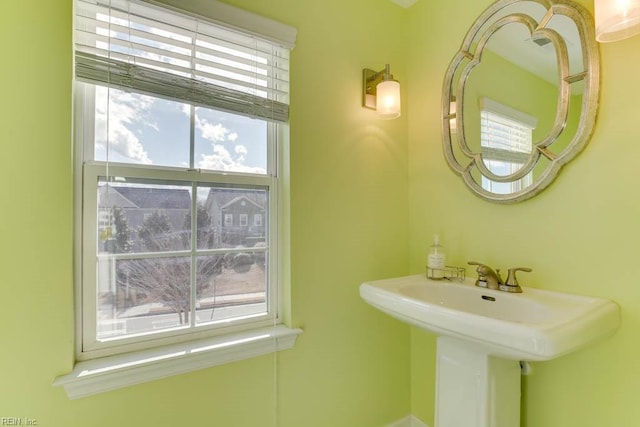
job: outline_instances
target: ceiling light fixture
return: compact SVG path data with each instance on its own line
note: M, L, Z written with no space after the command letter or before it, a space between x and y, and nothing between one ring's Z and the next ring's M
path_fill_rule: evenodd
M595 14L596 36L596 40L600 42L612 42L622 40L633 36L640 33L640 0L595 0L594 8Z

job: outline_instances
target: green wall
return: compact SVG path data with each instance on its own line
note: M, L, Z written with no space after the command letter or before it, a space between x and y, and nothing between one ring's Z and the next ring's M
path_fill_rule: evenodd
M274 427L277 412L278 427L366 427L383 425L409 414L409 328L365 305L358 296L358 285L365 280L406 274L408 270L408 195L406 117L390 122L375 120L373 112L360 108L361 73L365 66L381 70L388 61L398 79L405 80L406 11L387 0L324 1L274 0L234 0L234 4L299 28L297 46L292 55L291 150L291 324L305 330L292 350L88 397L70 402L62 389L50 386L54 378L71 370L74 356L73 311L71 91L72 61L72 0L21 0L0 3L0 45L4 60L0 71L4 88L0 105L2 156L0 174L3 183L0 228L0 286L2 347L0 363L0 417L26 417L37 420L39 426L162 426L199 425L233 427ZM395 30L383 36L372 31L386 25Z
M640 363L639 359L640 287L636 284L640 207L635 160L640 154L635 122L640 112L640 87L633 74L640 64L640 37L601 47L602 80L600 109L592 140L583 153L564 169L556 182L536 198L511 206L490 204L474 197L448 168L442 155L439 116L441 85L446 68L468 28L491 0L421 1L406 11L387 0L365 0L312 2L296 0L235 0L231 3L297 27L300 33L292 58L291 145L291 324L306 330L292 350L71 401L50 382L73 367L73 299L71 127L71 0L26 0L0 4L3 96L0 105L3 189L0 228L0 285L2 348L0 355L0 417L30 417L43 426L154 426L203 425L254 427L277 427L378 427L412 412L433 426L434 336L405 326L361 302L357 286L364 280L422 272L431 235L439 233L448 250L450 263L462 265L472 258L500 267L528 265L535 271L522 280L530 286L611 298L622 306L622 327L614 337L559 360L535 364L534 374L524 380L523 427L635 427L640 416ZM387 61L404 88L403 118L387 123L360 107L361 68L381 69ZM184 5L207 0L187 0Z
M640 367L638 329L640 325L640 287L637 283L640 233L639 176L636 165L639 154L637 119L640 115L640 85L634 75L640 65L640 37L601 46L601 89L600 108L592 139L584 151L562 170L557 180L539 196L516 205L497 205L480 200L467 190L460 178L450 171L442 156L440 129L440 95L443 76L469 27L491 1L452 0L444 2L420 1L410 9L410 44L407 66L410 84L408 91L409 113L410 263L412 272L422 271L427 247L433 234L438 233L448 250L450 264L463 265L471 258L497 267L530 266L535 272L522 277L521 282L529 286L610 298L618 302L622 310L622 326L615 336L581 351L554 361L534 364L534 375L524 379L523 427L636 427L640 418ZM435 342L432 335L413 329L411 333L412 381L412 412L431 425L433 417L433 366ZM592 1L580 0L585 7L592 8Z

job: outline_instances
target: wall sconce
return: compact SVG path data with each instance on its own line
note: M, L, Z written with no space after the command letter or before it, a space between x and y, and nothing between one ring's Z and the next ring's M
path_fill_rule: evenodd
M596 30L596 40L600 42L610 42L622 40L640 33L640 0L595 0L594 6Z
M401 113L400 92L400 85L398 81L394 80L389 70L389 65L387 64L384 70L378 72L368 69L363 69L363 107L373 109L377 111L379 117L383 119L394 119L400 117Z

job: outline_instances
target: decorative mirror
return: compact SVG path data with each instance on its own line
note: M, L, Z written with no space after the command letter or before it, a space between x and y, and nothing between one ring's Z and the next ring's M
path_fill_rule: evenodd
M474 23L448 68L444 82L442 104L443 142L445 157L455 173L461 176L470 190L483 199L500 203L513 203L533 197L550 184L563 166L583 149L591 135L597 111L599 87L599 53L591 14L583 7L568 0L499 0L487 9Z

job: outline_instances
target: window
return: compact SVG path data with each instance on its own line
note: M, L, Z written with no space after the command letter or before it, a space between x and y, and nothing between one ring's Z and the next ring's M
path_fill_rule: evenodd
M521 169L528 160L532 149L532 132L536 125L536 118L486 98L482 98L481 103L481 143L483 160L486 167L494 174L500 176L511 175ZM510 194L521 190L532 184L532 171L520 179L508 182L500 182L491 180L482 176L482 188L497 194Z
M254 214L254 226L259 227L263 226L262 225L262 214Z
M290 46L243 32L147 3L110 0L107 5L90 0L76 0L76 78L77 204L79 212L79 326L79 359L88 359L279 323L278 263L279 185L278 163L281 135L285 134L288 117L288 58ZM264 226L233 229L234 207L238 200L265 214ZM248 226L248 213L239 214L240 225Z

